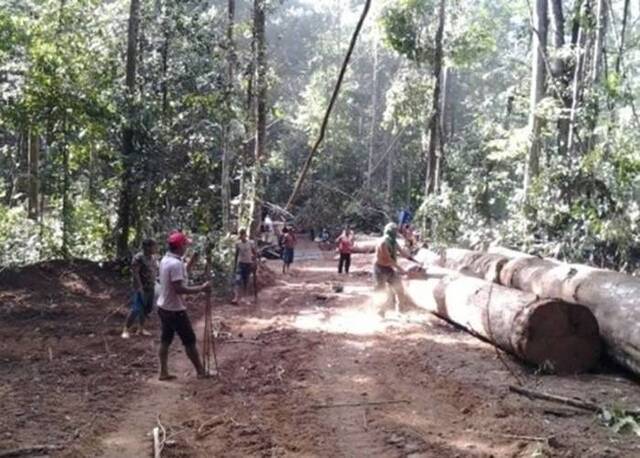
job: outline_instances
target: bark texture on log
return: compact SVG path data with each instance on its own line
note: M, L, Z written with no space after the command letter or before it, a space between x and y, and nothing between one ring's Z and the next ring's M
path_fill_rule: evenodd
M418 262L424 265L433 266L443 267L443 256L441 253L428 249L422 248L414 255L414 259Z
M534 257L532 255L501 246L494 246L488 248L487 252L491 254L498 254L506 257L511 259L515 258L526 257Z
M510 260L507 257L497 254L486 253L462 249L453 248L444 251L442 265L447 268L454 270L492 282L498 282L499 277L503 266Z
M593 268L582 265L561 263L539 258L522 258L513 260L506 264L500 277L501 284L530 292L542 297L559 299L588 307L597 319L602 337L606 345L606 350L613 359L640 376L640 296L640 278L612 271Z
M528 363L536 366L551 365L557 373L575 373L589 370L598 363L601 347L597 321L587 307L555 300L540 300L535 295L504 287L478 279L464 276L453 277L449 276L437 282L433 280L413 280L405 282L406 293L415 304L459 325Z
M499 275L497 282L504 286L510 287L533 293L543 297L549 297L549 295L545 294L533 286L545 272L559 265L552 261L536 257L520 257L509 261L503 266Z

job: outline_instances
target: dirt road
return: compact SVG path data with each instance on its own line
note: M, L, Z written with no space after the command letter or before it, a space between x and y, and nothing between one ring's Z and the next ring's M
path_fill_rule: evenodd
M539 376L509 358L499 359L495 349L419 310L406 311L400 316L388 313L383 320L376 312L377 298L372 296L369 275L370 259L367 254L356 257L350 276L338 276L332 254L321 253L310 244L297 251L301 258L289 276L278 275L276 285L261 291L257 306L249 298L239 306L218 303L215 313L221 333L217 344L220 379L198 381L177 341L169 362L178 378L175 382L157 382L154 376L155 346L147 341L144 352L145 364L137 386L108 393L115 406L125 398L126 402L105 420L98 409L94 412L102 428L83 436L82 446L61 451L60 456L150 457L151 441L149 433L159 420L168 433L163 457L263 456L344 457L567 457L640 456L640 448L633 436L617 435L597 422L594 416L566 407L524 399L508 392L507 386L522 380L526 386L567 396L576 395L605 404L616 402L629 406L640 405L636 384L616 374L598 374L569 377Z

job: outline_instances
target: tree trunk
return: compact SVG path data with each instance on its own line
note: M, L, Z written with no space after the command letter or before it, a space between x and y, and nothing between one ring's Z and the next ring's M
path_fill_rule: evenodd
M558 153L562 156L566 156L570 124L570 119L569 115L571 107L570 83L571 77L569 66L565 60L560 58L556 57L554 63L556 69L555 74L556 83L560 89L558 97L563 109L557 122L557 141ZM562 49L565 45L565 40L564 36L565 28L565 21L562 4L562 0L550 0L551 14L554 31L554 46L557 51Z
M581 28L581 21L582 13L584 6L583 4L585 0L576 0L573 9L572 27L571 36L571 43L574 48L578 45L579 39L579 32Z
M565 21L564 17L562 4L562 0L549 0L551 8L551 16L553 25L554 33L554 46L557 50L563 47L565 43L564 33L565 29Z
M543 121L537 114L538 103L542 100L545 94L546 82L546 75L544 57L546 54L548 25L547 0L536 0L533 20L532 55L532 77L530 99L529 122L529 127L531 139L531 144L529 149L525 166L524 189L525 196L527 195L532 181L539 175L539 164L542 141L541 136Z
M598 0L597 13L597 19L596 32L592 72L592 81L595 87L600 82L602 70L604 43L606 32L606 20L607 16L606 9L606 0Z
M69 150L67 142L67 121L66 114L63 118L62 136L61 149L62 147L63 169L62 205L62 241L61 252L64 259L68 259L70 255L69 246L69 241L72 223L71 206L69 197L70 185L69 154Z
M591 13L591 0L584 0L581 4L581 9L578 13L578 18L574 23L574 31L576 38L575 52L576 54L576 61L572 86L572 98L570 114L570 127L567 145L567 150L571 156L575 153L578 136L577 113L583 87L583 82L585 70L585 60L586 52L585 47L588 32L584 26L580 25L580 21L586 21L586 19ZM576 23L578 28L575 32Z
M606 7L606 0L598 0L596 18L596 26L591 73L591 96L589 101L588 120L588 135L586 147L587 152L592 150L597 140L595 130L600 110L599 102L600 96L600 86L604 57L604 43L606 32L606 20L607 16Z
M441 71L442 85L440 107L440 112L438 120L438 126L439 152L436 160L435 183L435 192L440 192L441 187L445 157L446 131L445 129L447 98L448 94L449 70L446 66Z
M265 153L266 129L266 99L267 95L266 78L267 67L266 58L265 13L265 0L254 0L254 23L256 38L256 63L257 77L256 81L257 85L256 104L256 126L254 152L254 165L252 181L253 193L251 212L251 218L250 233L253 238L258 234L261 221L262 191L262 164Z
M615 71L618 76L621 76L621 70L624 51L625 46L626 32L627 27L629 10L630 0L625 0L623 13L621 30L619 47L615 65Z
M38 220L38 213L39 177L40 149L40 139L36 132L31 127L29 135L29 151L28 160L29 178L28 201L28 214L30 219L34 220Z
M371 184L373 169L373 159L375 151L377 126L377 103L378 81L378 42L377 38L373 38L373 60L372 77L371 110L371 118L368 157L368 161L366 181L366 188L371 190Z
M128 110L128 118L123 129L122 159L123 163L123 170L118 215L118 235L116 249L118 258L123 259L128 256L128 246L131 223L132 204L135 197L133 185L133 167L135 151L135 129L134 125L135 105L137 54L138 34L140 14L140 0L131 0L128 28L126 72L126 91Z
M167 82L168 74L168 59L170 44L170 36L168 30L164 32L165 34L161 52L162 66L162 114L165 121L168 113L168 80Z
M438 25L435 36L435 50L433 66L433 74L435 81L432 103L432 110L428 124L429 140L427 154L427 166L425 184L425 196L433 194L439 187L437 170L439 158L437 150L438 144L438 126L440 118L440 97L442 80L443 46L443 41L445 21L445 14L446 0L440 0L439 7Z
M640 320L640 278L608 270L592 268L584 265L569 264L533 257L522 257L508 262L504 267L500 276L500 284L534 293L540 297L561 299L571 303L584 305L590 309L598 321L600 331L608 352L612 358L640 376L640 329L637 325Z
M222 228L224 233L228 233L230 229L230 160L231 162L230 139L231 99L233 94L235 57L234 42L235 0L228 0L227 46L227 84L225 96L225 102L227 122L224 128L223 139L222 160L221 183L222 219Z
M582 372L593 368L598 362L600 354L600 341L597 322L588 308L555 300L541 300L535 295L504 287L478 279L464 276L447 276L440 280L405 280L407 296L417 305L464 328L473 334L534 366L547 368L561 374Z
M451 68L445 66L442 72L442 86L443 84L442 92L439 124L440 138L440 144L441 152L444 152L444 146L446 143L448 135L447 122L447 115L448 111L447 109L449 100Z
M386 161L386 193L385 197L386 207L390 212L393 208L393 160L394 152L393 150L389 152Z

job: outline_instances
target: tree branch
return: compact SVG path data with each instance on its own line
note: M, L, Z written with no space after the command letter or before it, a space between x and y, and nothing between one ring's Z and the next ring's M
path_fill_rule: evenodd
M346 55L340 71L339 76L322 123L319 136L309 154L304 164L291 195L286 205L285 209L290 210L301 188L305 178L309 170L312 160L324 138L330 115L338 95L352 54L359 35L371 5L371 0L366 0L361 16L351 39L348 51Z

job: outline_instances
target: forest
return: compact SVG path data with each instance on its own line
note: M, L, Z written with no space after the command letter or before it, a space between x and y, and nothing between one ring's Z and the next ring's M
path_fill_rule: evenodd
M73 0L3 0L0 12L0 217L1 265L13 265L60 257L102 260L127 257L143 239L178 227L219 240L239 226L255 226L265 202L285 208L319 130L355 27L362 12L363 2L294 0L273 1ZM638 100L639 6L627 0L480 1L391 0L372 3L357 40L321 144L311 162L309 172L289 209L301 228L339 227L347 222L364 231L377 231L403 207L411 210L426 239L436 246L455 244L472 247L500 244L575 261L632 271L639 267L640 173Z
M204 457L591 458L640 456L640 328L640 64L640 2L619 0L0 0L0 439L0 457Z

